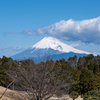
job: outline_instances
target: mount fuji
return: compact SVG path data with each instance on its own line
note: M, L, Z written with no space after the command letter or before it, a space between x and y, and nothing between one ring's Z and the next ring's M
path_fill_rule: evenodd
M44 38L34 45L32 46L28 49L22 52L12 56L10 57L15 60L20 60L27 59L32 57L37 58L39 56L41 57L45 55L49 55L53 58L58 60L62 58L66 58L66 59L70 57L72 57L76 55L77 56L85 56L90 54L90 52L86 52L81 50L76 49L69 45L63 43L57 39L52 37L46 37Z

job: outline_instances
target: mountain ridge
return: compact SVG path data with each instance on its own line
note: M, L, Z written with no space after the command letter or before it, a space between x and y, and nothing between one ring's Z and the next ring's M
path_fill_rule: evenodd
M73 48L73 47L63 43L57 39L52 37L46 37L44 38L34 45L31 47L34 48L44 49L47 48L51 48L55 50L59 50L61 52L68 52L66 53L70 52L81 53L91 54L88 52L87 52Z
M64 54L67 55L66 58L70 57L69 53L70 54L72 55L70 56L79 55L81 56L88 55L91 53L85 51L79 50L69 45L63 43L57 39L52 37L46 37L44 38L34 45L30 47L32 48L30 48L22 52L12 56L10 57L15 60L19 60L19 59L21 60L30 58L34 57L32 58L37 58L39 56L41 57L46 55L50 55L50 56L55 58L56 55L56 59L60 59L62 58L59 56ZM58 58L57 57L58 55Z

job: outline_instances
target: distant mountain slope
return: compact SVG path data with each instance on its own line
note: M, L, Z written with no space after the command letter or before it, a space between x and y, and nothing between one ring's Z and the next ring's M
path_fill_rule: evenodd
M54 50L50 48L48 49L35 49L37 50L32 49L28 49L22 52L15 55L11 56L12 59L17 60L21 60L31 58L36 58L40 56L40 57L43 56L48 55L59 54L61 53L57 50ZM33 51L34 51L34 52L33 53ZM31 54L31 52L32 52L32 53Z
M51 55L51 57L58 59L61 58L59 59L64 58L69 58L71 56L77 55L81 56L90 54L91 53L87 52L73 48L73 47L63 43L57 39L52 37L46 37L44 38L30 48L18 54L11 56L12 59L17 60L27 59L32 57L37 58L38 56Z
M70 52L68 53L55 54L51 55L51 58L54 58L54 60L57 59L58 60L63 59L61 58L68 59L70 57L74 57L76 55L78 57L88 56L86 55L88 54L82 54Z

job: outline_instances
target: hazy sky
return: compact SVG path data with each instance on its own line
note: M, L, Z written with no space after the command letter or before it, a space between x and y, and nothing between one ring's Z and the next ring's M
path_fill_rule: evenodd
M50 36L55 37L59 39L63 42L76 48L79 49L90 52L100 54L100 0L0 0L0 58L4 55L8 57L12 55L16 54L28 48L33 45L46 36Z

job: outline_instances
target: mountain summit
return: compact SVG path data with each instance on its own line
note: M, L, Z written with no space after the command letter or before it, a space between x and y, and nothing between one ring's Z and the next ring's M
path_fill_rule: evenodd
M30 47L32 48L30 48L18 54L12 56L11 58L15 59L16 60L21 60L26 58L27 59L31 57L37 58L39 54L40 57L41 56L48 55L48 54L52 56L54 58L59 59L64 58L68 58L75 55L80 56L82 56L90 54L91 53L87 52L73 48L73 47L63 43L57 39L52 37L46 37L44 38L34 45Z
M41 49L49 49L50 48L54 50L57 50L62 53L70 53L68 52L81 53L89 54L91 53L87 52L73 48L73 47L63 43L57 39L52 37L46 37L44 38L40 41L34 45L33 44L32 48ZM33 52L34 52L34 51L33 50ZM32 53L32 52L31 51L31 53Z

